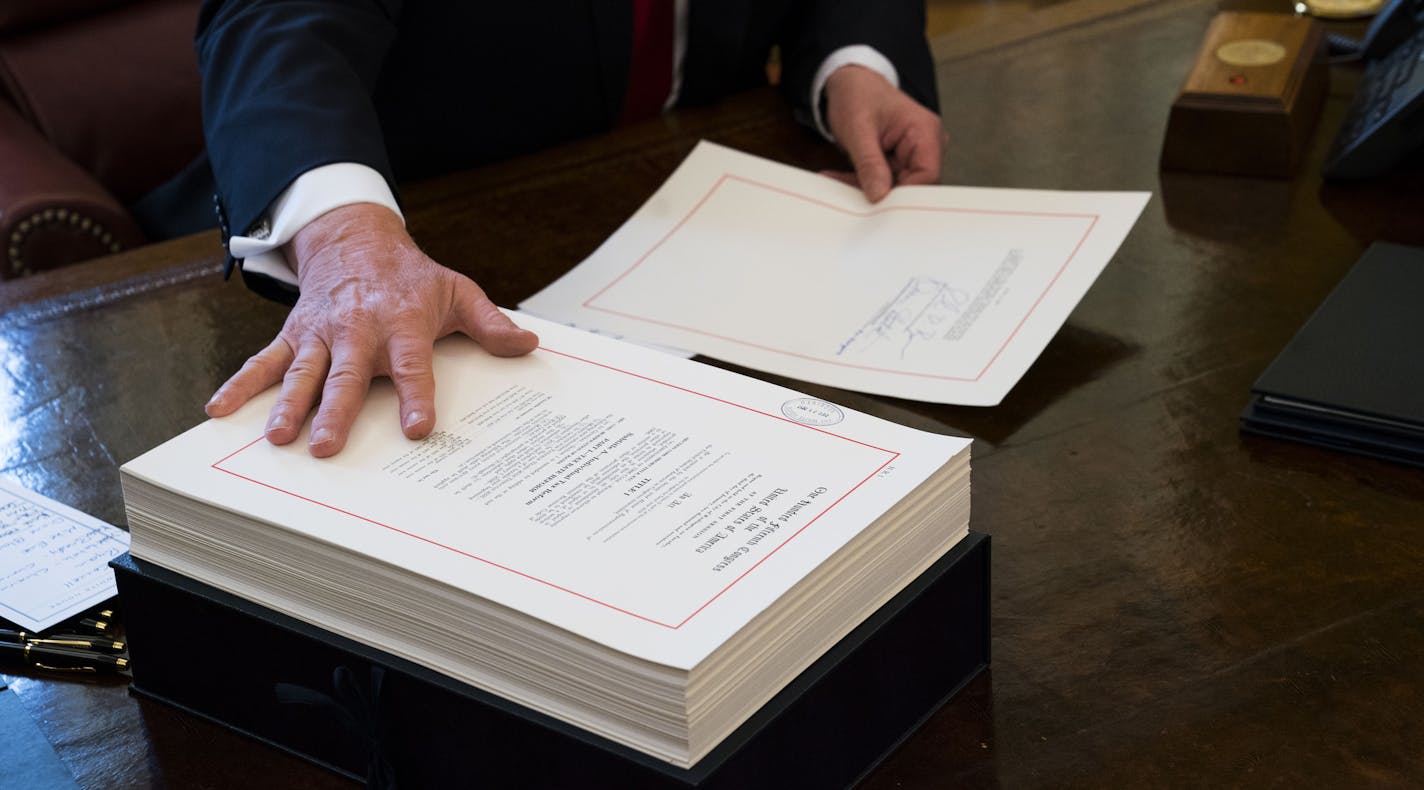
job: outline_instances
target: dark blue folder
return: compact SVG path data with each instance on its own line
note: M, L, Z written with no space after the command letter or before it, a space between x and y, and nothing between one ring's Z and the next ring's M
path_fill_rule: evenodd
M1378 243L1371 246L1253 385L1253 398L1241 417L1241 430L1415 465L1424 466L1424 248Z

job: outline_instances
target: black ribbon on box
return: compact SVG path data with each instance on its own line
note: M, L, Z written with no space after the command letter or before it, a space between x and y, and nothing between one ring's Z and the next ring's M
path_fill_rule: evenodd
M385 670L377 666L371 666L369 683L363 684L349 667L342 665L334 669L332 679L334 697L316 689L290 683L276 683L274 690L278 703L285 705L306 705L327 712L339 726L361 744L367 757L366 785L369 790L395 790L397 784L393 767L386 755L380 709L381 694Z

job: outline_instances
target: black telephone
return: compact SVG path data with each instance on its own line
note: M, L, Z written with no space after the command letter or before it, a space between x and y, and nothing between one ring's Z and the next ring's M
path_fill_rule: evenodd
M1366 61L1365 72L1361 79L1352 105L1326 159L1324 174L1327 178L1362 178L1381 174L1409 153L1424 144L1424 61L1424 0L1391 0L1378 14L1361 41L1353 42L1331 37L1332 48L1355 52Z
M1392 51L1414 33L1424 26L1424 0L1392 0L1378 12L1360 43L1358 52L1366 60L1376 60Z

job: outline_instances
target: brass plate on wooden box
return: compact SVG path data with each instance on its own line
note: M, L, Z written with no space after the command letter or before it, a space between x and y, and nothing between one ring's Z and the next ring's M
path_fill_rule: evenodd
M1378 12L1383 5L1383 0L1303 0L1297 3L1297 10L1319 18L1334 19L1356 19L1371 16Z
M1212 21L1192 69L1171 110L1160 163L1166 169L1284 177L1292 175L1307 146L1327 93L1328 73L1322 57L1323 32L1312 19L1285 14L1222 12Z

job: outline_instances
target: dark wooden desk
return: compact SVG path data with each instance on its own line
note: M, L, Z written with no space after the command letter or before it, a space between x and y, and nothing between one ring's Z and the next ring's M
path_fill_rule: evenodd
M1315 172L1351 89L1351 74L1339 70L1311 158L1292 182L1159 174L1156 161L1169 107L1214 8L1187 0L1126 10L1092 21L1064 17L1059 28L936 43L946 122L953 137L945 178L957 183L1048 188L1153 190L1155 196L1121 251L1034 367L999 408L929 406L795 384L823 397L920 427L975 436L974 528L994 535L993 668L941 711L866 781L866 787L1418 784L1424 772L1424 471L1238 435L1236 421L1252 381L1373 238L1424 244L1419 173L1358 186L1323 186ZM122 524L117 465L202 419L201 405L213 388L279 328L284 311L220 280L217 240L206 234L27 281L0 293L0 471L37 491ZM666 176L700 136L810 168L836 164L837 154L791 123L770 91L503 165L424 184L407 195L411 228L436 258L472 274L503 305L524 298L590 252ZM130 698L122 685L9 675L14 688L84 786L345 787L347 782L178 712Z

